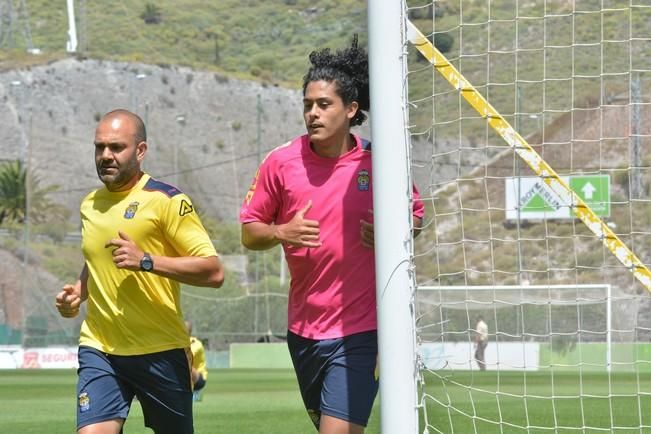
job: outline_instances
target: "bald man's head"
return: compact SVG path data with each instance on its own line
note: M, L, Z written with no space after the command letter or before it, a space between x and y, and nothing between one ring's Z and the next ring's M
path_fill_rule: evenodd
M134 187L141 175L140 163L144 158L147 148L145 126L141 119L136 115L126 110L113 110L103 116L96 129L95 136L95 161L98 175L109 191L124 191Z
M116 109L105 114L100 121L100 123L107 121L107 123L116 119L130 123L133 129L134 138L136 143L146 142L147 138L146 129L145 125L141 118L136 114L124 109Z

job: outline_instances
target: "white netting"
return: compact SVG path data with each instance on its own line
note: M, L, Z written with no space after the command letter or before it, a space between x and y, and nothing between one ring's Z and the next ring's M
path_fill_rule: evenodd
M223 258L230 282L226 282L225 287L221 289L185 287L183 291L183 310L186 317L193 320L193 329L198 330L203 340L214 350L228 350L230 343L241 342L277 342L286 339L288 284L286 265L282 259L282 250L278 247L264 252L250 252L245 255L231 255Z
M412 142L412 171L426 204L426 219L414 253L417 294L416 313L421 372L422 432L648 432L651 428L651 386L651 346L650 292L611 251L574 213L574 208L542 182L541 174L522 160L518 141L500 137L485 105L473 100L473 87L595 212L644 265L651 256L650 162L645 151L651 147L651 9L649 2L555 0L539 1L450 0L429 2L407 1L408 19L433 43L468 82L459 81L458 89L410 43L405 41L408 58L409 117ZM479 372L475 357L476 319L480 314L488 325L487 372Z

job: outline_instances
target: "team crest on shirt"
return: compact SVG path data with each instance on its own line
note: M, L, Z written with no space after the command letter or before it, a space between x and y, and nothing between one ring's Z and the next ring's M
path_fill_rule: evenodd
M131 202L125 211L124 216L125 219L132 219L135 215L137 211L138 205L139 207L139 202Z
M89 410L90 410L90 399L87 392L82 392L78 397L78 403L80 412L85 412Z
M363 169L358 172L357 179L357 186L359 191L368 191L370 186L370 178L369 174L367 170Z

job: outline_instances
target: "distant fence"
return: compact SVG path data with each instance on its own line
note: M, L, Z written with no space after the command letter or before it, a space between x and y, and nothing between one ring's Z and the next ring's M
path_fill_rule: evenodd
M271 369L285 369L292 368L292 363L286 343L235 343L230 345L230 367L234 368Z
M605 344L592 343L580 344L571 349L561 353L552 351L549 344L530 343L526 352L519 355L512 352L512 364L508 366L501 363L499 370L574 370L579 369L591 371L604 370L607 348ZM291 369L292 365L286 343L235 343L230 345L230 351L206 351L207 365L209 369L237 368L246 369ZM0 369L77 369L77 347L59 347L23 348L18 345L0 345ZM445 344L422 346L421 351L424 362L433 370L449 369L468 370L475 369L476 365L469 363L472 343L449 343ZM635 344L613 344L612 370L623 372L651 372L651 343L639 343ZM487 369L496 369L495 352L508 353L513 343L490 343L486 352ZM576 363L580 354L584 363Z
M15 329L6 324L0 324L0 345L20 345L22 341L22 331L18 329Z
M208 368L213 369L227 368L288 369L292 367L286 343L265 343L263 344L232 344L230 351L206 351L206 359ZM0 369L77 369L77 346L29 348L24 348L19 345L0 345Z

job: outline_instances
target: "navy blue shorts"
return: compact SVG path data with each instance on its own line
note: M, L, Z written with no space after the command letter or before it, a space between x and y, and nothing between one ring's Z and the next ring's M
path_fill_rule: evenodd
M318 429L321 414L327 415L366 427L378 389L378 380L376 372L378 350L376 330L334 339L314 340L301 337L291 332L287 335L290 354L293 362L304 404L314 425Z
M152 428L156 434L193 434L192 397L190 366L186 353L182 348L138 356L120 356L110 355L89 347L80 346L78 353L79 362L77 392L77 429L92 424L113 419L126 419L134 396L138 398L142 407L146 426Z
M206 381L203 376L204 375L199 374L199 376L196 382L193 387L194 391L198 391L202 390L205 386L206 385Z

